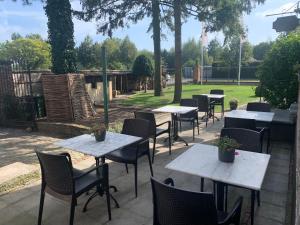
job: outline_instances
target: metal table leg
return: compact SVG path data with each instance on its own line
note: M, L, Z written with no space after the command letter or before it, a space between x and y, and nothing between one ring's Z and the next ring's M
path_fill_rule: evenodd
M94 198L99 195L101 198L104 194L104 192L102 188L98 185L97 184L96 190L88 199L83 208L83 212L86 212L87 208L88 205L90 201ZM119 204L116 199L115 199L111 193L110 192L110 196L113 201L114 201L115 205L116 208L120 208ZM116 187L114 186L109 186L109 188L114 190L114 192L116 192L118 191ZM100 165L99 158L95 158L96 162L96 166L98 166ZM101 159L101 164L105 163L105 159L103 156ZM97 172L98 174L98 169Z

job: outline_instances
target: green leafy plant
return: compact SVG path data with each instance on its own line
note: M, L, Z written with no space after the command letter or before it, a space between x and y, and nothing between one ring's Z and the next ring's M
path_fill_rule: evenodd
M234 139L228 138L230 137L224 136L226 137L222 137L218 140L217 145L219 149L219 150L224 151L232 151L240 147L240 144Z
M117 122L109 126L108 131L116 133L121 133L123 125L123 123L119 122Z
M88 132L93 135L104 132L105 130L106 132L106 128L104 124L103 126L102 124L100 125L95 125L90 128Z
M299 60L300 52L300 32L293 32L288 35L284 35L280 36L272 46L271 50L267 54L263 62L258 71L258 76L261 82L263 89L263 97L270 103L274 106L280 108L284 109L289 107L291 103L297 101L298 89L298 78L294 66L300 63L300 58Z
M233 110L237 109L238 105L238 100L234 98L229 101L230 109Z

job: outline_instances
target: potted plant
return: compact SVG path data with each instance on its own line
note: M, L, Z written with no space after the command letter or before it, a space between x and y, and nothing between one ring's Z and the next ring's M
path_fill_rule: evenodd
M90 133L94 136L96 141L99 142L104 141L106 136L106 127L104 125L96 126L98 125L94 126L90 129Z
M239 147L240 146L237 142L237 141L226 136L220 138L217 144L218 148L218 157L220 161L230 163L234 161L235 157L235 149Z
M229 100L230 110L236 110L238 106L238 100L234 98L235 99L231 99L230 102Z

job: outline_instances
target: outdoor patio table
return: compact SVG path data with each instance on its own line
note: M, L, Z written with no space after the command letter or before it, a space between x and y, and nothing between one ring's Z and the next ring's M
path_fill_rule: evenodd
M179 136L178 131L178 118L180 114L184 114L189 112L194 111L198 109L197 107L176 106L175 106L166 106L152 110L154 112L171 113L172 117L173 131L173 142L178 141L184 142L186 145L187 147L188 145L188 144L184 139Z
M272 112L261 112L255 111L237 110L233 110L227 113L226 113L225 117L237 118L246 119L253 119L259 122L271 123L273 119L274 115L274 113Z
M211 100L209 101L215 101L215 100L219 101L225 98L226 96L227 95L215 94L200 94L206 96ZM222 106L222 117L224 114L224 103ZM215 117L219 122L219 118L215 116Z
M237 154L233 163L224 163L218 160L218 149L216 146L200 144L196 144L167 165L166 168L177 171L210 179L216 182L217 186L217 209L223 211L224 209L224 185L227 184L248 189L251 190L251 224L253 225L254 218L255 192L261 190L262 185L270 159L270 155L239 150L236 150Z
M87 134L82 135L72 138L56 142L55 144L60 147L64 147L83 154L95 157L96 162L96 166L100 166L100 157L103 164L104 162L104 156L109 153L127 146L134 143L141 141L143 139L140 137L132 136L118 133L108 132L107 131L105 140L101 142L97 142L94 136ZM87 205L91 199L98 195L96 191L88 200L86 204ZM119 205L115 198L111 194L111 196L117 207L119 207ZM116 187L110 186L116 191L117 191Z

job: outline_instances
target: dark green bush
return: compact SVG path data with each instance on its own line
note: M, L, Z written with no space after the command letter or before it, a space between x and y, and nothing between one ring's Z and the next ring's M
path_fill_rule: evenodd
M299 63L300 59L300 32L293 32L286 36L282 36L278 38L276 42L273 44L271 49L266 56L264 60L257 73L264 91L263 92L263 97L270 103L274 106L280 108L288 108L292 102L297 101L298 87L298 80L297 75L294 66Z

